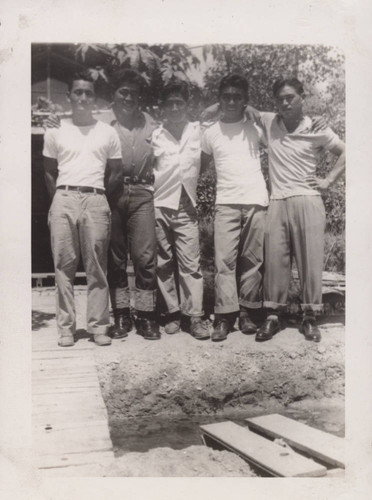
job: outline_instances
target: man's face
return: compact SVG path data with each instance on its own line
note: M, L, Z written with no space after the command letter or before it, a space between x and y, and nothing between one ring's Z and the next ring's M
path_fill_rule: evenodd
M114 98L114 105L117 111L121 112L125 114L131 114L138 109L140 100L140 88L138 84L134 83L125 83L115 91Z
M188 103L180 94L176 93L174 94L170 94L164 102L163 104L164 116L165 119L172 123L180 123L184 122L187 118L187 107Z
M91 113L94 107L96 98L94 87L94 84L91 82L83 80L74 80L71 89L67 94L68 99L71 105L72 111L74 113Z
M297 118L302 115L303 99L301 95L291 86L285 85L278 93L275 98L277 107L280 115L284 118Z
M243 89L238 88L230 86L223 89L219 97L219 101L220 105L224 118L230 121L239 121L243 116L244 108L247 102L247 97Z

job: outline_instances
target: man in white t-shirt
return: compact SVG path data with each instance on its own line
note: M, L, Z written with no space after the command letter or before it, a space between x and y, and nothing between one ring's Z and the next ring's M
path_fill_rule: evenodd
M242 332L247 334L256 332L257 328L252 319L256 311L262 307L262 275L264 228L268 198L266 186L261 169L259 145L262 131L244 116L244 109L248 99L248 83L243 76L232 74L222 79L219 88L219 99L221 118L204 131L202 139L202 166L207 165L213 155L217 177L217 188L214 229L215 259L215 322L212 340L217 341L225 340L232 328L237 313L239 310L239 326Z
M87 278L87 332L92 334L97 345L109 345L112 339L107 335L110 324L109 317L109 290L106 276L107 268L107 257L111 220L110 210L106 197L112 195L122 183L122 172L121 149L119 137L113 128L94 119L92 115L96 97L93 80L86 74L74 75L67 94L72 110L72 119L62 120L61 127L47 130L44 137L44 164L46 185L52 202L49 213L49 224L51 235L51 244L55 268L57 303L56 315L60 346L65 347L74 345L74 336L76 329L76 316L74 303L73 286L76 271L81 253Z
M158 285L167 309L165 332L171 334L180 330L180 312L190 318L190 334L200 341L210 338L208 330L201 319L203 315L203 279L200 266L199 234L196 207L196 191L200 168L200 122L189 122L187 116L189 97L188 85L183 81L169 83L163 90L162 103L164 122L152 135L152 145L156 161L154 168L155 181L154 186L154 196L158 253L158 264L157 269ZM179 302L175 274L178 274L180 302Z
M295 257L302 291L301 304L303 315L301 330L307 340L319 342L322 337L315 321L315 313L322 311L322 278L324 251L325 210L320 194L327 189L343 174L345 166L345 146L339 137L328 127L317 132L312 131L312 119L303 115L304 88L296 78L275 81L273 91L279 113L260 113L259 117L268 147L271 198L268 213L265 241L264 307L267 308L267 319L256 334L256 341L267 341L281 329L280 312L286 309L291 269L292 257ZM315 177L316 168L323 151L331 151L337 158L336 163L325 179Z

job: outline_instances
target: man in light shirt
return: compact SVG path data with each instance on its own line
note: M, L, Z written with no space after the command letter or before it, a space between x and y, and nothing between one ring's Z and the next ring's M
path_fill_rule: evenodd
M109 290L106 276L111 217L106 195L111 196L122 181L122 172L121 151L119 137L113 128L95 120L92 114L96 96L93 82L89 75L79 73L70 83L67 95L72 109L72 119L63 120L60 127L47 130L44 137L44 164L46 185L52 202L49 213L49 224L51 235L51 244L55 268L57 308L56 316L59 335L59 346L66 347L74 345L74 336L76 329L76 316L74 303L73 286L76 271L81 252L87 279L87 331L92 334L97 345L110 345L111 339L107 334L110 326L109 315Z
M187 107L189 99L188 85L184 82L172 82L163 89L162 101L164 124L152 133L152 146L156 160L154 170L155 179L154 188L154 196L158 252L158 264L157 269L158 285L167 309L165 333L172 334L180 330L180 313L190 318L190 334L200 341L210 337L208 330L201 319L203 315L203 279L200 267L199 235L196 208L196 191L200 168L200 126L198 122L189 122L187 118ZM180 301L174 275L178 275Z
M262 280L264 227L268 202L267 189L261 169L259 148L262 131L249 120L245 119L244 110L248 100L248 83L244 77L233 74L225 77L221 80L219 88L219 104L222 118L205 130L202 139L202 165L207 165L213 155L217 176L217 190L214 227L215 261L215 322L212 340L217 341L225 340L233 326L237 312L239 312L239 328L245 334L256 333L257 327L252 319L256 311L262 307Z
M264 305L267 309L267 319L256 334L256 341L267 341L282 328L280 317L281 311L286 309L291 269L292 257L296 259L302 292L301 305L303 316L301 330L307 340L319 342L322 336L316 324L315 313L322 311L322 277L324 254L325 209L320 194L327 189L343 174L345 167L345 146L339 137L328 127L314 133L312 119L303 115L304 92L303 85L295 78L276 81L272 89L279 113L260 113L259 120L263 128L268 148L271 197L265 234L265 256ZM315 177L316 168L323 151L330 151L338 158L333 168L324 179Z

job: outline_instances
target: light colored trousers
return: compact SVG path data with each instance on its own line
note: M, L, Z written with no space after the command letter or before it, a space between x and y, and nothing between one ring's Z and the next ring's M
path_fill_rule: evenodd
M158 246L158 265L157 270L158 286L166 305L168 313L173 313L180 310L185 315L198 317L203 315L203 279L200 267L199 233L196 210L187 196L182 196L178 211L167 208L155 208L157 242ZM179 284L180 299L179 301L175 277L177 273Z
M264 289L264 307L275 309L285 309L287 302L291 271L292 259L295 258L298 270L302 294L302 302L301 307L303 311L322 311L322 277L324 253L325 210L321 196L294 196L280 200L270 200L265 235L265 266Z
M225 314L239 311L240 306L253 309L262 307L263 245L266 214L266 208L258 205L226 205L218 204L215 208L214 235L215 255L215 314Z
M101 194L56 190L49 213L49 224L51 236L51 245L55 268L56 290L56 315L58 332L62 336L76 332L76 314L74 300L73 284L81 252L87 279L87 332L93 334L106 333L109 327L109 290L106 276L107 268L107 257L110 228L110 210L105 195Z

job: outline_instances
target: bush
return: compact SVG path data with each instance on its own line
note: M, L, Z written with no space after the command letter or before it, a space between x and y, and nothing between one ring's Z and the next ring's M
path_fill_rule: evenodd
M325 237L325 251L324 270L328 271L344 273L345 271L345 237L344 232L342 233L336 234L332 232L326 232Z

